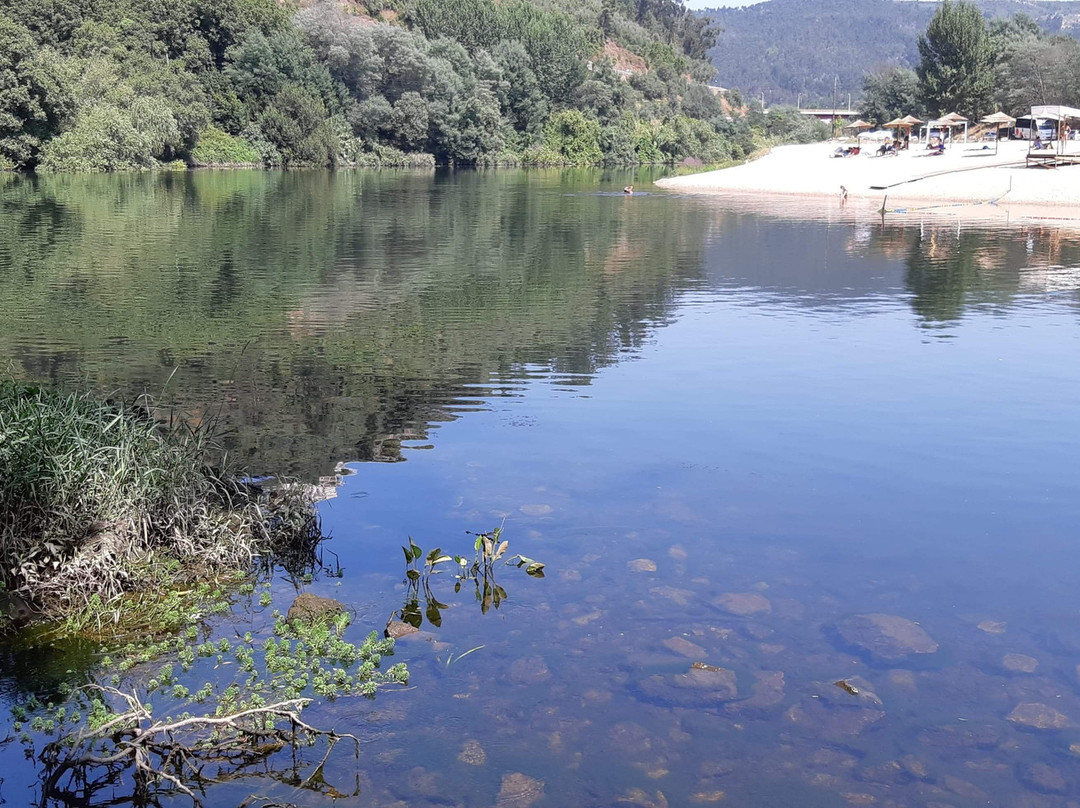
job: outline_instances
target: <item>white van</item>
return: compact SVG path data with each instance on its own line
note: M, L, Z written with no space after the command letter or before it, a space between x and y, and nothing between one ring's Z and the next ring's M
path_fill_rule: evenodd
M1025 117L1016 119L1012 134L1012 139L1031 140L1037 135L1042 141L1051 141L1057 138L1057 122L1052 120Z

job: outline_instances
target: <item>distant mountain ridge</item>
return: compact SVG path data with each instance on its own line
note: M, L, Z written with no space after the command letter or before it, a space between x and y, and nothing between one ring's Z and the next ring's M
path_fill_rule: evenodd
M711 9L703 12L722 32L709 55L718 72L716 84L741 90L747 97L758 97L764 92L766 105L802 102L803 106L831 106L834 94L838 105L847 104L848 94L857 99L867 72L898 65L913 67L918 61L917 41L939 4L917 0L768 0L747 7ZM1080 0L1053 2L1042 0L975 0L989 18L1008 17L1025 12L1048 31L1080 37Z

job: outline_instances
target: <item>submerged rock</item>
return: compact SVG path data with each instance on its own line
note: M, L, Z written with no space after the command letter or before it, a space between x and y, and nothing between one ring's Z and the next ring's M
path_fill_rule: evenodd
M888 661L901 659L912 654L925 654L937 652L939 646L918 624L908 619L894 615L873 613L852 616L838 623L836 629L841 638L847 643L866 652L879 659Z
M690 658L700 657L705 654L705 649L694 643L681 637L672 637L663 641L663 645L669 650L677 654Z
M1008 720L1020 725L1038 729L1063 729L1073 726L1073 722L1065 715L1045 704L1035 702L1019 703L1007 717Z
M1010 653L1003 655L1002 664L1005 669L1013 672L1026 673L1034 673L1038 666L1038 661L1034 658L1026 655L1015 653Z
M346 611L345 605L334 599L321 597L308 593L302 593L295 598L287 613L287 621L315 622L325 618L332 618Z
M978 629L986 633L994 635L1001 635L1005 633L1007 629L1007 624L1004 622L986 619L980 622L977 626Z
M544 797L544 782L521 773L511 773L503 776L500 789L496 799L496 808L528 808Z
M645 791L639 788L631 788L616 799L616 804L622 806L634 806L637 808L669 808L669 804L662 791L657 791L655 797L651 796Z
M1044 763L1038 763L1026 767L1021 774L1021 778L1025 784L1034 789L1046 793L1063 794L1068 792L1068 784L1063 774L1058 770Z
M457 757L458 761L468 765L479 766L483 765L486 761L486 752L478 741L474 739L471 739L466 741L461 751Z
M657 566L655 562L650 559L644 558L639 558L627 562L627 566L631 572L653 572L657 571Z
M740 616L747 616L759 614L769 614L772 610L772 605L766 597L756 592L746 592L744 593L724 593L713 601L714 605L727 612Z
M745 710L762 710L779 705L785 699L785 676L783 672L775 671L762 671L755 673L755 682L752 688L752 694L749 698L727 705L729 711L737 712Z
M649 677L641 683L641 690L648 697L667 703L690 707L696 706L705 707L716 706L737 698L738 694L736 677L733 671L699 662L695 662L686 673L666 676L656 675Z

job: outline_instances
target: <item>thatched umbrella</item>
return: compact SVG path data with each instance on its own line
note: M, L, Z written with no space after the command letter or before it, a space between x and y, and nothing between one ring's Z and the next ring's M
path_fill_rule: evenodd
M842 129L850 129L859 130L872 129L874 128L874 124L865 121L861 119L859 119L851 123L845 125Z
M965 118L954 111L947 114L939 118L937 122L945 125L950 128L963 126L964 130L964 142L967 143L967 138L969 119Z
M992 124L996 126L995 147L995 156L998 151L998 142L1000 138L1000 129L1003 124L1010 126L1015 122L1015 118L1009 116L1002 111L998 111L990 115L984 116L981 120L982 123Z
M910 116L903 118L896 118L889 122L883 124L882 128L889 129L903 130L906 132L910 133L911 128L917 123L922 123Z

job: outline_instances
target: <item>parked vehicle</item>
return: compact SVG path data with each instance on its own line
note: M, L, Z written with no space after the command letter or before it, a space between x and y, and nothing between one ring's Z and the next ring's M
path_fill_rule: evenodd
M1037 136L1044 141L1051 141L1057 138L1057 122L1046 119L1018 118L1012 131L1012 139L1032 140Z

